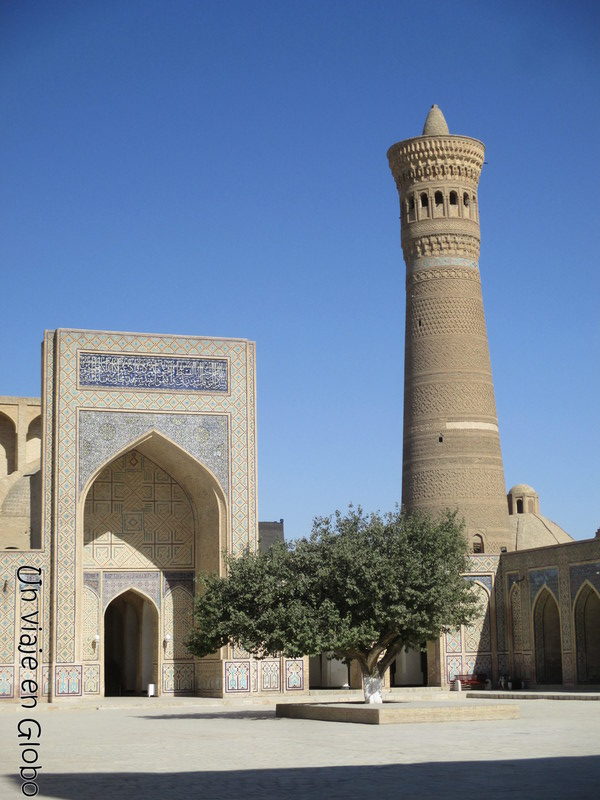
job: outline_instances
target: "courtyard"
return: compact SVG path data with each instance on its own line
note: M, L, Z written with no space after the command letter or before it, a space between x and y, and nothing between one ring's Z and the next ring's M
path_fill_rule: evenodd
M40 797L67 800L104 800L186 798L225 800L232 798L292 798L300 800L311 798L462 798L482 795L488 800L499 798L596 798L600 779L600 703L575 700L501 701L520 705L520 719L376 726L275 718L274 704L230 706L214 700L190 698L171 700L141 698L124 702L113 697L97 709L93 703L63 708L40 706L30 713L17 706L5 707L0 714L0 751L2 755L0 797L20 798L18 721L28 716L37 720L42 728L39 747ZM489 701L460 699L461 703L484 703Z

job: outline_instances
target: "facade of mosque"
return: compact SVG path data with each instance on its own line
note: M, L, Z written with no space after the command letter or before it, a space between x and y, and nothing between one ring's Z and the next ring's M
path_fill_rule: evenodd
M63 329L46 332L43 344L42 399L0 397L0 698L18 700L26 692L54 701L90 696L147 693L222 696L301 692L309 688L308 659L277 658L257 661L233 647L199 660L185 650L199 572L223 572L223 553L241 553L259 547L256 492L255 349L252 341ZM540 513L539 497L529 485L517 485L506 494L479 270L479 209L477 191L485 147L477 139L451 135L440 109L432 107L422 135L394 144L387 153L400 196L403 251L407 268L403 483L403 506L435 515L446 508L459 510L472 551L469 579L481 601L479 619L428 644L426 653L402 652L391 669L391 685L450 685L458 675L483 675L495 685L509 679L516 686L587 686L600 684L600 538L576 541ZM321 658L311 660L312 684L341 686L357 676L338 663ZM283 535L283 522L262 525L262 546Z
M3 397L0 401L0 538L3 590L0 611L0 697L15 698L34 685L49 700L96 695L144 694L150 685L157 694L250 695L263 692L300 692L304 688L305 660L280 658L257 662L232 647L205 659L193 659L184 644L192 623L196 579L200 571L223 572L223 554L257 549L255 406L255 349L252 341L73 330L48 331L43 342L43 400ZM264 535L269 542L282 534L283 522L267 524Z

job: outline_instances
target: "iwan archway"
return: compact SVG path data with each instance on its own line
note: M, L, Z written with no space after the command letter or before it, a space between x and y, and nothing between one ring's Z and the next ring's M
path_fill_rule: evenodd
M88 484L81 510L83 607L82 648L84 667L98 673L98 693L108 695L145 694L149 684L155 684L157 693L192 694L196 691L196 661L185 648L185 640L192 626L195 579L199 571L220 572L222 568L222 552L227 547L226 504L222 489L210 471L162 435L153 432L117 455L97 471Z
M111 601L104 614L104 692L106 696L142 695L147 693L149 685L156 686L159 655L158 646L158 613L154 603L135 590L128 590Z

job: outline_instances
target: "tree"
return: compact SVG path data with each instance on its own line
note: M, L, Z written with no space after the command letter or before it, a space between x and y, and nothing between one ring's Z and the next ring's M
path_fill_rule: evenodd
M198 598L195 611L195 627L186 644L194 655L205 656L228 644L240 646L258 658L280 655L298 657L328 652L347 663L354 659L361 668L366 702L381 702L381 691L386 670L404 647L417 648L448 630L470 622L478 609L470 585L460 574L468 571L467 545L455 513L449 512L436 521L422 515L410 515L400 511L367 515L351 506L346 514L337 511L331 517L315 518L311 537L288 544L276 544L266 552L227 559L228 576L204 576L204 593Z

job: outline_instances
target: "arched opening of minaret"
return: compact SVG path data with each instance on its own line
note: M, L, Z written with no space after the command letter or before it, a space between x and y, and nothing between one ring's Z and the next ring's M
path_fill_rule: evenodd
M458 195L456 191L451 191L449 194L449 216L454 217L458 216Z
M424 192L420 194L421 217L429 217L429 199L428 194Z
M577 678L579 683L588 684L600 684L600 597L598 592L587 582L578 594L574 609L577 669Z
M482 535L478 534L474 534L472 538L472 549L473 553L484 553L484 543Z
M535 647L536 680L537 684L562 684L562 657L559 608L554 597L548 589L544 588L539 594L533 610Z
M129 589L111 601L106 610L104 617L104 674L105 696L141 695L147 692L148 684L157 684L158 646L158 616L155 605L141 594Z

